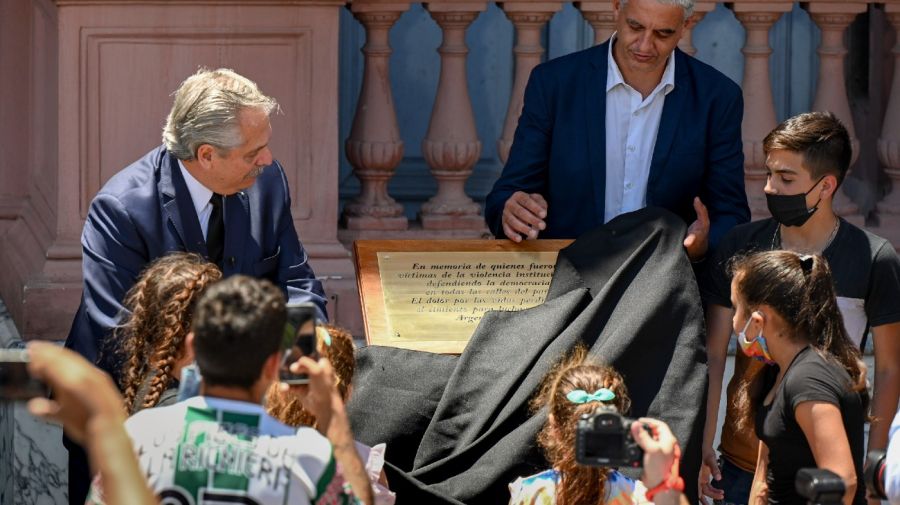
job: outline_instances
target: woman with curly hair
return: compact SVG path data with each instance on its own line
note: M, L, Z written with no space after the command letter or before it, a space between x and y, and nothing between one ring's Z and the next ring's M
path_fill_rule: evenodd
M126 412L130 415L142 409L175 403L180 370L193 359L185 351L185 337L190 331L193 309L200 295L207 286L221 278L222 274L215 265L194 253L175 252L158 259L148 265L124 298L124 306L129 312L114 332L115 340L122 342L124 364L120 386L123 392Z

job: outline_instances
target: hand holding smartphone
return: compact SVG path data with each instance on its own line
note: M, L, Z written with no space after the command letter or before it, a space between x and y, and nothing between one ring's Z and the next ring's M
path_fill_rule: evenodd
M0 401L24 401L36 397L46 397L49 393L49 389L46 384L31 376L28 370L29 357L27 351L23 349L0 349Z
M309 377L305 374L295 374L290 371L289 366L299 360L303 355L315 360L319 360L316 332L317 323L316 319L317 313L315 305L311 303L287 304L287 322L285 326L282 342L283 356L279 373L280 381L292 385L309 384Z

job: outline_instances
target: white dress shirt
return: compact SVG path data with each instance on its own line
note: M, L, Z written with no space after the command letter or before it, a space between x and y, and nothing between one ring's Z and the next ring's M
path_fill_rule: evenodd
M674 88L674 57L670 56L660 82L645 100L640 93L626 83L613 56L613 45L617 39L614 33L610 40L607 72L605 121L606 153L605 223L619 215L646 207L646 193L650 167L666 95Z
M192 176L183 164L181 160L178 160L179 167L188 189L198 218L204 239L206 239L207 235L209 219L211 215L212 207L210 200L214 192L204 186Z

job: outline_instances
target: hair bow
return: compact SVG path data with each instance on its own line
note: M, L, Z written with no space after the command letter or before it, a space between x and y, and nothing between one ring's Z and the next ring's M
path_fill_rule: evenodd
M812 270L814 258L810 255L800 255L800 263L801 269L805 272L803 273L808 273Z
M331 336L327 329L322 326L317 325L315 329L317 339L322 340L327 347L331 347L332 343Z
M600 388L592 394L580 389L574 390L568 393L565 397L571 402L577 404L583 404L591 402L604 402L609 401L615 398L615 394L610 390L606 388Z

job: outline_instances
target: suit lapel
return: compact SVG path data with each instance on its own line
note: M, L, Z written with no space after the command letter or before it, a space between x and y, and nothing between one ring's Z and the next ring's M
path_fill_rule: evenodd
M608 42L595 47L590 57L590 64L586 78L582 80L585 114L585 130L587 134L589 161L589 170L592 177L592 182L594 193L594 210L597 224L603 223L605 216L606 153L605 136L605 123L606 89L609 43Z
M193 252L207 257L206 245L190 193L183 178L176 159L169 153L165 151L164 158L161 163L159 189L163 197L163 206L169 220L173 225L186 251Z
M222 265L223 272L226 276L239 273L243 258L244 243L250 236L249 226L250 218L249 203L247 193L242 191L236 194L230 195L225 199L225 241Z
M689 77L686 67L686 61L682 52L677 47L672 54L675 59L675 85L671 92L666 95L652 158L648 180L647 191L647 206L656 204L655 191L656 186L663 174L663 168L667 162L674 138L680 123L683 109L688 96L689 82Z

